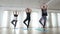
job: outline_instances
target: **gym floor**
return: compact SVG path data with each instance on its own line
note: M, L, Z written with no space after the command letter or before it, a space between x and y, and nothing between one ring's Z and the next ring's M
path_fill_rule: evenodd
M14 28L16 29L12 28L8 28L2 27L0 29L0 34L60 34L60 28L44 28L46 29L40 28L28 28L30 29L24 28Z

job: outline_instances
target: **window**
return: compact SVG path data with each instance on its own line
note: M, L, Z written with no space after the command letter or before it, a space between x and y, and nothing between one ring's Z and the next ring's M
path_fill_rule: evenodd
M60 13L57 13L58 17L58 26L60 26Z
M56 25L56 17L55 13L51 13L52 23L53 27L57 26Z
M3 14L2 23L2 27L7 27L7 23L8 17L8 11L4 11Z

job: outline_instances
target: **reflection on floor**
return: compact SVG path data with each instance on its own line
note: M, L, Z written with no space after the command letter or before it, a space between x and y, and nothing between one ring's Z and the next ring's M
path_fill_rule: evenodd
M15 28L17 29L11 28L0 28L0 34L60 34L60 28L44 28L46 29L38 28L28 28L30 29L22 28Z

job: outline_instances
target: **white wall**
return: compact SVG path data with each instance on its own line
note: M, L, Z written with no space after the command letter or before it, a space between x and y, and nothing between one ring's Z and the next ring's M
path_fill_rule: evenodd
M20 12L19 17L18 15L18 19L17 28L23 27L27 27L23 24L23 21L26 17L26 13L24 11L25 8L21 9L20 7L20 9L18 8L14 9L12 8L13 9L9 8L4 7L6 8L2 7L4 8L0 8L0 17L1 15L0 20L0 27L4 27L6 26L3 26L4 22L2 21L5 20L7 19L8 21L9 22L5 22L5 25L8 25L6 27L8 27L13 28L13 26L10 22L12 21L10 20L14 18L11 17L13 16L12 11L16 10ZM60 27L60 22L59 24L60 21L59 20L60 14L60 10L48 10L47 23L47 25L45 26L50 27ZM41 10L39 9L32 9L31 18L30 27L42 27L40 23L39 24L39 20L41 17ZM6 13L7 10L8 12L7 11L8 16L5 16L9 18L8 19L6 18L6 19L3 17L3 14ZM9 10L9 9L10 9L11 10ZM6 14L5 14L5 15L6 15ZM4 19L3 19L3 18L4 18Z

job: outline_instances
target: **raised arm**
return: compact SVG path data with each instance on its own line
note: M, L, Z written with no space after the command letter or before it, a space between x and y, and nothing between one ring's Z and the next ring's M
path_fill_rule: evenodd
M16 10L16 14L19 14L19 11Z
M30 14L32 11L32 9L29 9Z
M48 6L44 3L43 3L40 8L43 9L43 8L47 9Z
M25 12L28 12L27 8L26 10L25 8Z
M48 5L45 5L46 9L48 8Z
M27 12L31 12L32 10L30 8L26 8L25 11Z
M43 9L43 6L40 6L41 9Z

